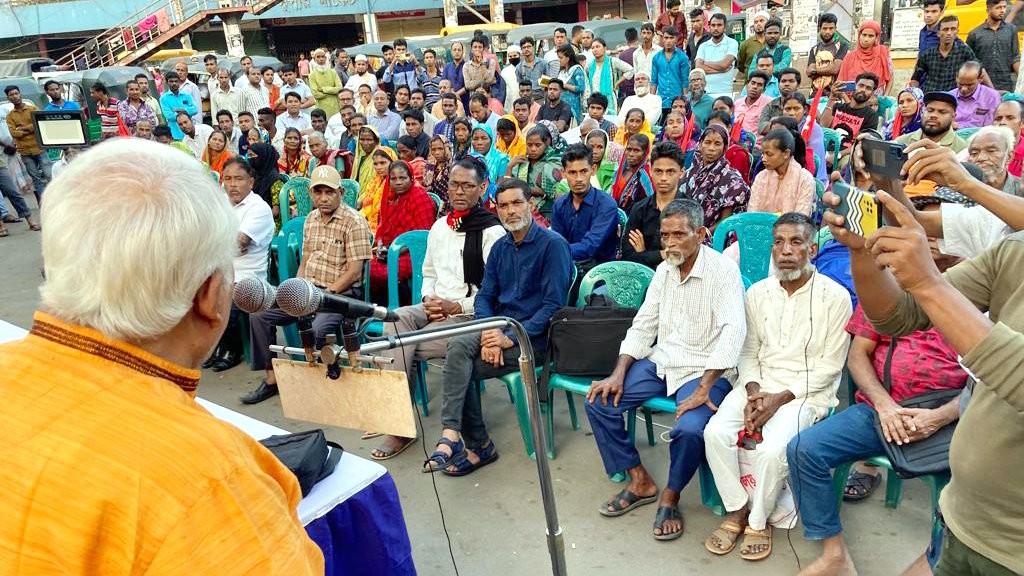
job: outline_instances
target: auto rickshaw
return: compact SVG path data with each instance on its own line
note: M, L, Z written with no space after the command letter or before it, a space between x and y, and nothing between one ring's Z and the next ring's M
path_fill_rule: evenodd
M82 109L87 111L89 117L87 124L90 143L100 139L101 125L95 103L89 95L91 87L97 82L102 82L107 88L110 96L119 100L127 98L126 84L129 80L133 80L139 74L145 74L150 80L150 85L153 86L152 77L144 68L133 66L117 66L90 69L63 74L52 78L62 85L62 95L65 100L76 102Z
M0 79L0 88L5 88L8 86L16 86L20 91L24 100L32 103L41 111L49 102L47 97L40 84L32 77L22 76L24 77L9 77ZM8 100L6 94L0 89L0 104L7 104Z

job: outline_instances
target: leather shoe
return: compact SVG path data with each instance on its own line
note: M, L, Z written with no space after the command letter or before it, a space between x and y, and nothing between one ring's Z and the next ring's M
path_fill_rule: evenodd
M220 349L215 349L211 354L211 355L202 365L202 369L208 369L212 367L220 358Z
M242 362L242 358L241 354L229 352L227 352L213 363L211 367L214 372L221 372L237 366Z
M23 221L23 219L19 217L17 217L10 215L8 215L3 218L3 222L6 223L19 223Z
M269 385L266 381L262 381L258 388L240 398L240 401L244 404L250 405L259 403L274 396L278 395L278 385Z

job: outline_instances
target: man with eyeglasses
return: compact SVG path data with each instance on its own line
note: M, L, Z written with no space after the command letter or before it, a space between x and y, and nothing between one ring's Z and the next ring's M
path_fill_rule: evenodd
M475 297L483 278L484 267L492 246L506 234L498 218L479 203L485 189L486 169L481 162L467 158L455 163L450 170L448 184L448 202L450 209L446 218L438 219L428 233L426 254L423 265L422 301L414 305L401 307L395 311L399 318L398 322L385 324L385 335L392 335L453 324L473 319ZM381 354L395 358L392 369L405 370L412 394L416 383L417 373L414 361L445 357L448 339L403 346ZM372 458L381 460L394 457L416 439L385 435L381 445L370 454Z

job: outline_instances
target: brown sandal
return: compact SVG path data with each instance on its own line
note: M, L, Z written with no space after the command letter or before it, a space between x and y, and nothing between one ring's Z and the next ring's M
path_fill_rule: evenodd
M732 521L725 521L709 535L705 542L705 548L710 552L717 555L725 555L731 552L735 547L740 536L743 532L743 527ZM726 546L722 546L723 542Z
M766 558L772 553L772 526L768 524L764 530L757 530L748 526L744 531L744 538L739 555L745 560L752 561L758 561Z
M5 237L9 236L9 231L4 227L0 226L0 237Z

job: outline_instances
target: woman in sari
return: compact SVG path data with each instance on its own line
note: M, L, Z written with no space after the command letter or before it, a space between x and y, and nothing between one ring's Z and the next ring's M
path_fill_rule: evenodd
M882 131L885 139L892 140L915 131L921 128L921 118L924 94L918 87L907 87L900 91L897 97L897 111L893 118L885 124Z
M290 177L309 177L310 165L312 157L309 153L304 150L302 146L302 137L301 133L298 129L291 127L286 130L283 142L283 153L279 160L279 170L283 173Z
M413 177L417 185L424 186L423 182L426 165L426 160L422 157L417 156L417 150L416 141L412 136L405 135L400 137L396 142L396 151L399 159L408 163L411 167L413 171Z
M724 112L730 119L730 138L731 142L740 146L752 154L755 148L756 137L742 128L742 123L734 124L733 119L736 119L735 110L735 104L731 97L727 96L719 96L713 103L712 108L713 112Z
M452 143L453 151L452 150L453 163L463 159L471 150L471 144L470 140L472 132L472 125L470 121L467 117L459 117L453 123L453 130L454 142Z
M496 146L499 151L506 154L511 158L526 154L526 141L513 115L505 115L500 118L497 123L497 142Z
M563 82L563 91L560 99L569 105L577 124L582 120L582 107L581 103L586 94L586 77L584 72L577 62L576 54L571 44L566 44L557 48L556 52L559 64L558 79Z
M223 175L224 162L234 156L227 148L228 137L221 130L214 130L209 137L206 148L203 153L202 160L209 168L212 171L217 173L219 177Z
M725 153L725 157L729 164L739 172L745 183L750 184L752 179L751 176L751 162L752 158L747 149L732 141L730 135L730 141ZM708 120L708 125L717 124L730 133L733 127L732 118L726 112L717 111L712 113Z
M616 132L614 138L614 142L625 148L628 141L634 135L641 134L647 137L649 142L654 142L654 137L650 125L645 116L645 113L640 108L634 108L627 111L621 127Z
M652 140L640 133L630 137L626 144L626 152L616 172L611 189L612 195L619 207L628 214L633 204L653 194L653 185L650 177L648 159Z
M687 159L691 158L697 147L701 133L695 122L689 123L686 120L686 116L678 112L670 112L665 120L665 129L661 136L661 141L670 141L676 143L686 155Z
M378 226L382 199L384 194L389 165L397 159L397 155L391 148L380 147L370 155L370 163L374 172L374 176L365 187L361 185L359 199L360 211L368 221L371 232L375 232Z
M482 157L487 168L488 183L484 199L484 205L493 204L494 194L499 180L505 176L509 162L509 156L497 150L494 134L489 126L485 124L481 124L474 127L471 133L471 150Z
M253 191L272 207L275 223L275 231L280 228L280 212L279 201L280 191L287 178L281 174L278 168L279 153L270 143L258 142L249 146L247 154L249 161L256 173L254 181Z
M530 185L531 203L535 214L548 220L556 195L556 187L562 179L561 170L561 154L552 147L552 136L546 126L539 125L532 128L527 134L525 154L511 158L505 176L522 179Z
M713 232L719 222L733 214L742 212L750 196L750 190L740 174L730 165L725 157L725 152L729 143L729 133L719 124L712 124L702 133L686 182L686 195L702 205L704 212L704 224ZM712 235L708 235L704 242L710 245Z
M428 190L441 198L444 213L449 210L448 193L449 170L452 164L451 145L448 140L442 133L433 137L430 144L430 156L424 176L424 183Z
M816 204L816 186L814 177L800 165L796 157L798 153L796 139L790 130L777 129L769 132L762 141L762 162L765 168L755 177L747 209L751 212L768 212L775 213L798 212L810 216Z
M361 191L365 191L368 186L375 180L376 174L373 164L372 155L382 144L376 128L369 125L364 125L359 129L356 146L352 178L358 181Z
M609 191L614 181L618 167L617 163L609 158L610 147L608 134L604 130L596 129L588 133L586 141L593 151L592 162L594 173L591 184L604 191Z
M391 163L386 169L383 197L380 203L380 221L374 233L375 257L371 262L370 271L370 286L375 301L384 303L387 299L388 259L388 248L399 235L412 230L429 230L436 220L437 207L422 186L415 184L411 166L406 162L400 160ZM409 254L401 254L398 277L399 283L408 280L413 273Z
M838 82L854 81L859 74L866 72L873 72L879 79L879 84L874 91L878 94L887 94L892 82L892 74L893 66L888 48L881 44L881 27L879 23L871 19L862 23L858 31L858 39L857 46L850 49L843 61L837 77Z

